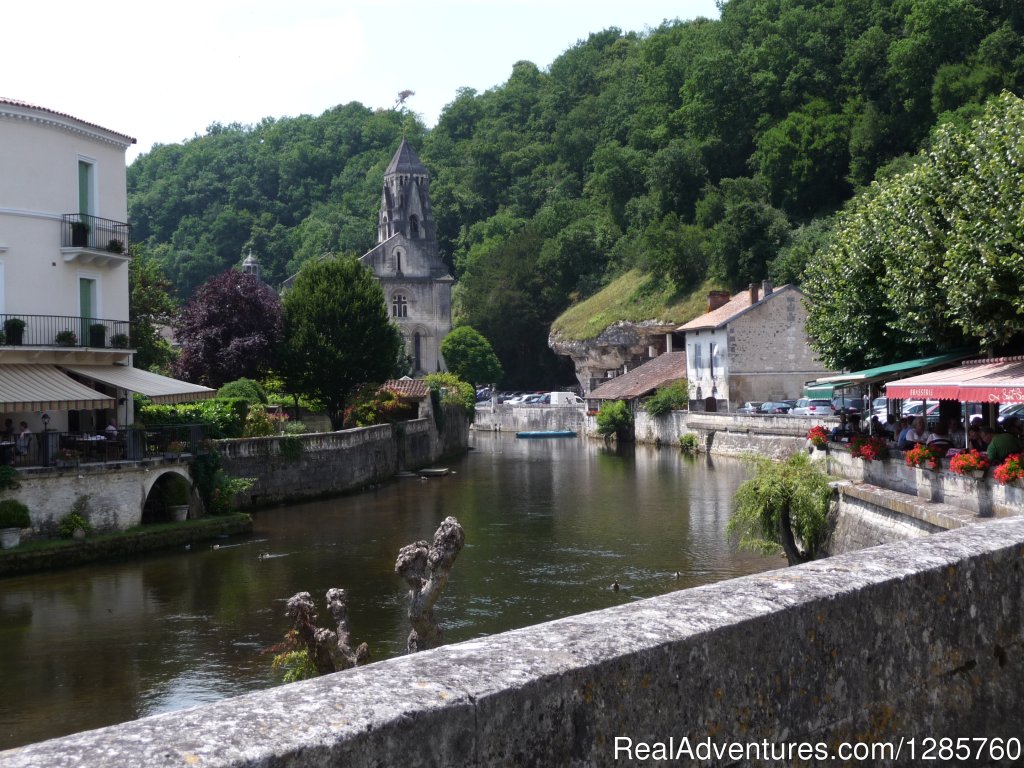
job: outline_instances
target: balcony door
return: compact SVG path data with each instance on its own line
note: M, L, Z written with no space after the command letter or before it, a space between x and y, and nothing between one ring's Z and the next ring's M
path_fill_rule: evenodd
M79 343L85 345L89 345L90 324L94 322L98 314L97 301L97 280L93 278L79 277L80 316Z

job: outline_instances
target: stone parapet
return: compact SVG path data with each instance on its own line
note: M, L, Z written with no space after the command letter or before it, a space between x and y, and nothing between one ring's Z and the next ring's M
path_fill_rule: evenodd
M841 743L899 742L930 737L1019 738L1024 729L1024 573L1024 518L1000 520L675 593L466 642L228 700L1 752L0 767L23 768L93 765L141 766L200 765L207 768L344 765L358 766L595 765L642 763L636 745L727 745L820 744L833 755ZM790 764L794 761L750 759L751 764Z

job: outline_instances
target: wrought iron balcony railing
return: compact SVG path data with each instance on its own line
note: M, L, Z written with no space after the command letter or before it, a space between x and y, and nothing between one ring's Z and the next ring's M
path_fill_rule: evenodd
M0 346L29 346L103 348L128 349L130 345L130 323L126 321L68 316L9 314L0 314Z
M102 251L117 255L130 256L130 225L126 223L78 213L62 215L62 226L61 243L62 247L76 247Z

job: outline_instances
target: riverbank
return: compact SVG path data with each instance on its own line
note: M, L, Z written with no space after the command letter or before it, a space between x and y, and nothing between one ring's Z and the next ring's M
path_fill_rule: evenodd
M53 540L37 540L24 543L16 549L0 550L0 576L4 576L76 566L99 561L126 558L141 554L251 532L253 519L247 514L237 513L230 515L159 524L151 524L129 530L99 535L79 541L65 539Z

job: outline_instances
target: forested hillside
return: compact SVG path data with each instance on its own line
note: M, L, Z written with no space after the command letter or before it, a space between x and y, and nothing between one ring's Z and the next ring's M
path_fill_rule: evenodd
M572 303L595 292L613 276L638 267L650 275L650 290L686 293L710 278L735 288L770 275L778 282L799 280L808 257L828 242L832 214L862 186L909 166L939 124L966 125L992 94L1024 87L1024 7L1016 0L728 0L719 20L666 24L645 35L604 30L569 49L545 69L527 61L516 64L508 81L484 93L459 91L430 132L410 113L372 111L354 103L318 116L268 120L256 126L217 126L187 144L157 147L129 168L130 212L136 238L146 239L182 297L210 275L239 262L249 247L261 258L269 281L279 281L309 258L330 251L364 252L374 243L382 171L404 132L433 174L432 197L442 251L457 276L457 316L490 338L512 383L540 382L555 362L545 346L551 321Z

